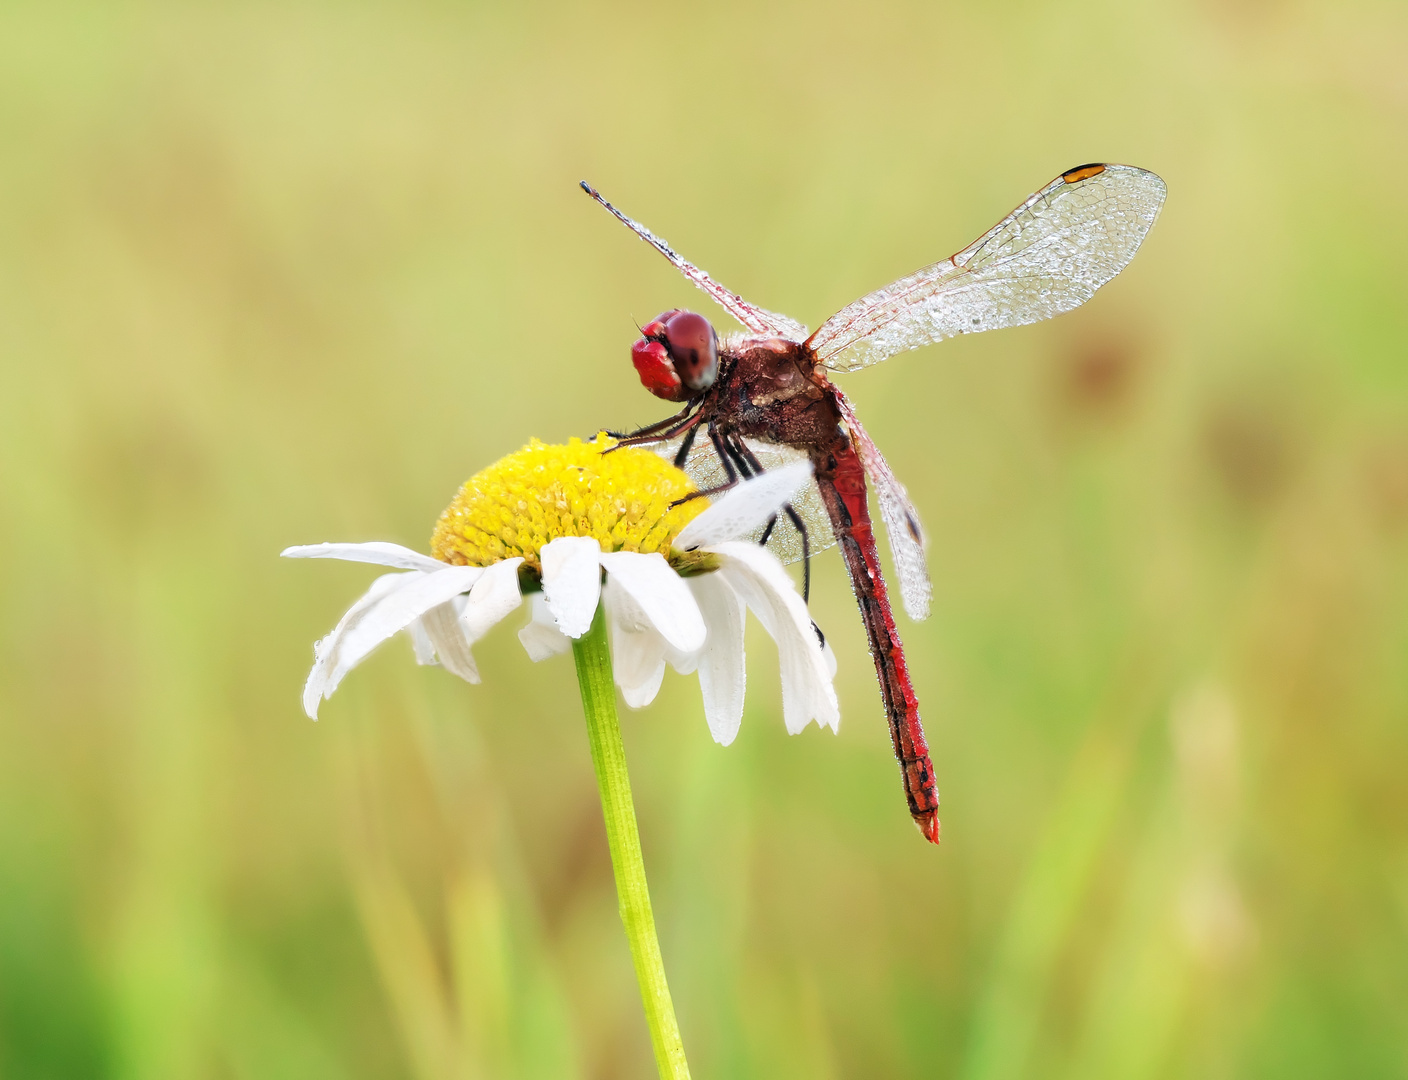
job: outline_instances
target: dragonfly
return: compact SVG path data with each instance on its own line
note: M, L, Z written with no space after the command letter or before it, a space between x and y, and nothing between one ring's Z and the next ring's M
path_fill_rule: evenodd
M812 331L792 318L753 305L677 254L665 241L620 211L583 180L584 191L652 247L743 326L745 332L720 335L706 317L681 307L663 313L642 327L630 353L640 380L655 396L684 406L677 415L619 436L622 444L654 446L690 474L699 490L710 494L766 470L804 457L813 464L813 480L754 537L788 562L803 562L803 595L809 599L811 556L839 543L866 631L910 814L926 840L940 842L939 794L914 687L886 587L868 503L868 490L875 490L906 614L917 621L928 617L932 596L919 513L830 373L857 371L907 351L963 334L1034 323L1075 309L1127 266L1156 221L1166 195L1166 184L1154 173L1128 165L1096 162L1067 170L1030 196L969 246L852 302Z

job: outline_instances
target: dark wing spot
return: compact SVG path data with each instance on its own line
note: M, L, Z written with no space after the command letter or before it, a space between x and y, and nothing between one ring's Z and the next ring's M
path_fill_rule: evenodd
M1075 183L1100 174L1107 168L1104 164L1087 164L1072 169L1062 174L1062 180L1068 183Z

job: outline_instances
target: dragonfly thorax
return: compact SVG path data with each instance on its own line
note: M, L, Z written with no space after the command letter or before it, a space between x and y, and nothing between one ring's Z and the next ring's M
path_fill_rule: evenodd
M655 395L669 401L683 402L713 385L718 372L718 338L711 324L702 315L681 309L673 309L658 316L642 328L642 337L632 345L632 359L643 385Z

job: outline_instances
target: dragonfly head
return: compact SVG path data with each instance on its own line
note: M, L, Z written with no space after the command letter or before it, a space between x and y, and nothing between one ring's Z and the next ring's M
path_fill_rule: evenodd
M684 402L712 385L718 372L718 339L712 325L701 315L682 309L673 309L658 316L642 328L642 337L632 345L632 360L643 385L655 395L669 401Z

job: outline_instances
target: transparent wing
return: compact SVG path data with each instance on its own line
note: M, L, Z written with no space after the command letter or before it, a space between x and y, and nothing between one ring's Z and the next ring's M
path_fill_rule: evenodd
M904 487L893 474L883 456L860 424L852 406L836 389L836 398L842 417L870 484L876 494L898 577L904 610L911 619L922 620L929 616L932 590L925 557L925 540L917 512L909 500Z
M659 252L687 278L717 302L746 328L754 333L800 342L806 339L808 332L806 327L787 316L768 311L750 303L711 278L708 274L682 258L662 239L640 224L619 211L583 180L582 189L640 237Z
M807 529L810 554L814 555L836 543L827 512L816 484L812 479L797 494L792 503ZM686 459L685 470L701 491L727 484L727 475L709 439L701 433ZM784 564L801 561L803 554L801 534L785 515L781 515L769 535L767 546ZM808 458L804 452L788 446L752 440L744 441L767 471ZM677 439L651 447L662 456L672 461L681 443ZM760 540L765 528L761 527L742 539Z
M807 342L826 367L840 372L861 369L901 352L961 334L1030 323L1052 317L1081 305L1128 264L1157 218L1166 194L1165 182L1151 172L1125 165L1097 164L1071 169L1040 190L968 248L855 301L826 321Z

